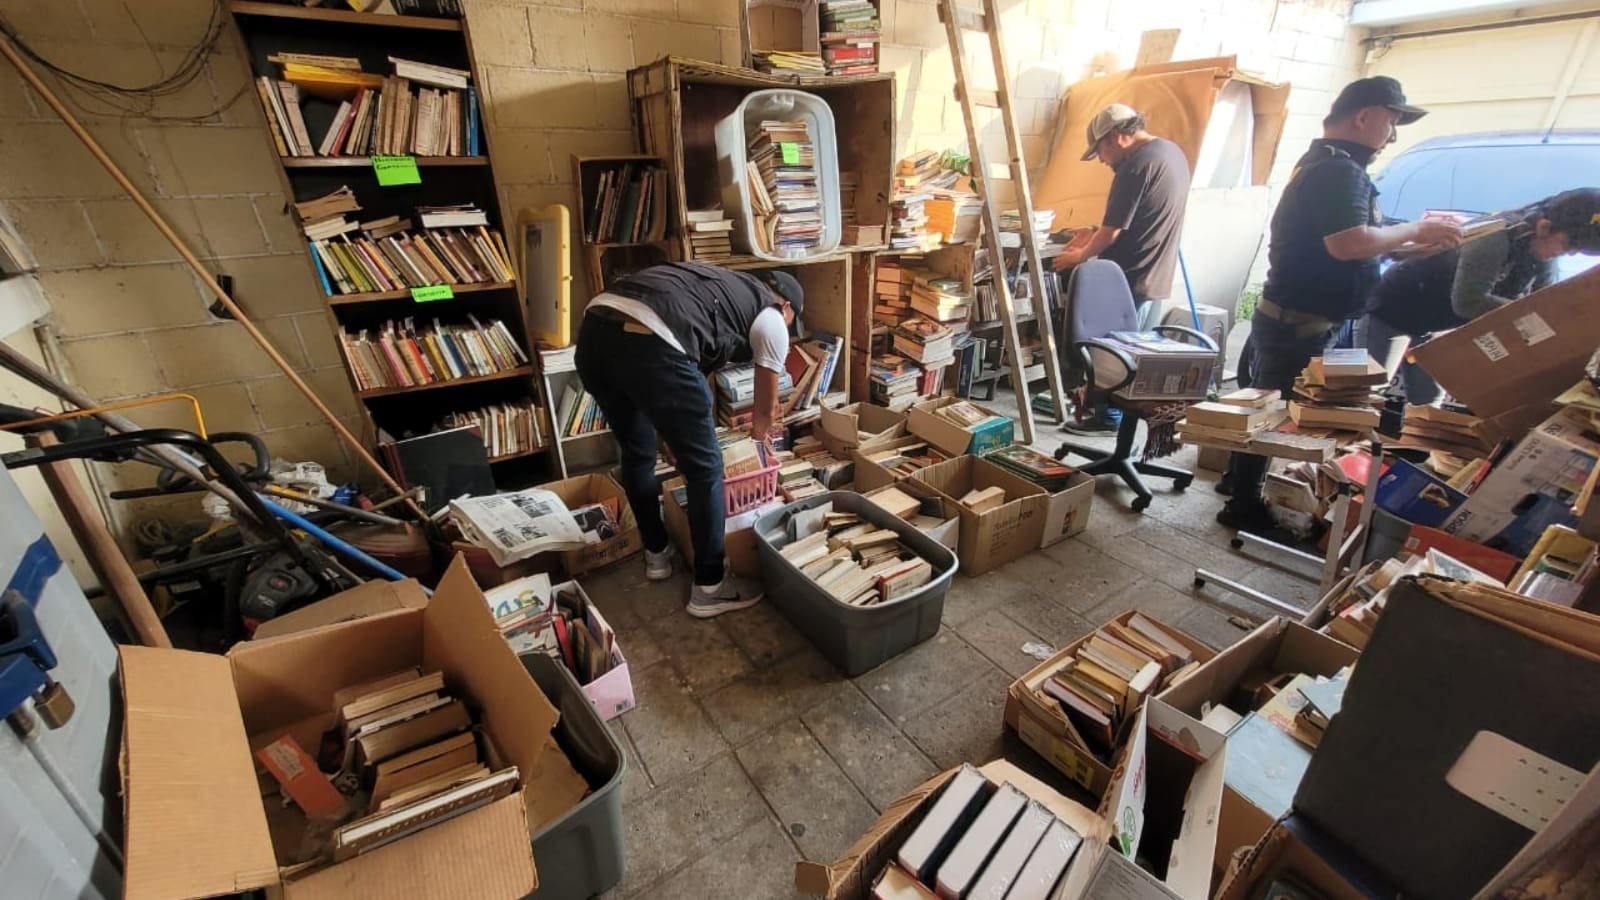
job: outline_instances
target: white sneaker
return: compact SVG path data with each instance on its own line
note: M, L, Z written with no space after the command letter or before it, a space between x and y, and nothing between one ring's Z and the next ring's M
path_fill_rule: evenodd
M735 576L725 568L724 580L717 585L707 586L695 585L691 587L690 598L685 611L695 618L710 618L729 612L750 607L760 602L764 595L763 586L756 581Z
M660 552L644 551L645 565L645 578L649 581L663 581L671 578L674 572L677 553L675 546L670 543Z

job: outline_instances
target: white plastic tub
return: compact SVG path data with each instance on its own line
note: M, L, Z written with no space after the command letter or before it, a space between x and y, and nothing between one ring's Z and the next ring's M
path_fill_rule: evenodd
M829 255L839 246L842 234L839 186L839 171L835 125L831 110L822 99L804 92L785 89L771 89L750 93L732 113L721 120L714 129L724 210L736 224L732 233L734 248L760 258L777 261L798 261ZM748 135L755 132L764 120L799 120L805 122L814 147L823 226L819 245L804 252L770 253L761 250L755 237L746 172Z

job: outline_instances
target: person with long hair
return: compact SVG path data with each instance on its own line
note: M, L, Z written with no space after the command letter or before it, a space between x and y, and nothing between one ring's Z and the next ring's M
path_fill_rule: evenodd
M1407 348L1436 333L1447 331L1554 282L1556 258L1570 254L1600 255L1600 188L1581 188L1560 193L1521 208L1494 215L1500 227L1446 251L1405 259L1388 268L1370 297L1358 340L1394 377L1399 369L1409 404L1434 404L1442 390L1425 371L1414 365L1402 365Z

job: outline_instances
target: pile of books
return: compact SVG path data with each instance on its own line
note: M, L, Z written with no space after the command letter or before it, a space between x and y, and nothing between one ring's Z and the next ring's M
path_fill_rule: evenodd
M852 513L831 512L831 504L825 504L820 530L787 543L780 551L781 555L821 589L838 600L854 606L873 606L892 602L912 594L933 578L932 565L902 543L897 533L871 524Z
M687 213L687 226L692 259L705 262L721 262L732 258L733 252L730 237L735 223L720 209L692 210Z
M815 436L808 434L797 439L791 449L795 458L803 460L811 467L812 477L825 486L841 485L849 481L853 471L853 462L849 460L841 460L833 456Z
M915 281L916 271L907 265L900 257L881 255L877 257L875 275L875 293L873 311L874 323L892 326L912 315L911 302L912 291Z
M954 327L956 323L965 323L969 318L972 307L972 298L960 280L924 271L914 273L910 295L911 307L923 316L948 327Z
M1063 662L1028 686L1046 708L1056 708L1063 712L1069 738L1108 764L1124 727L1148 696L1188 675L1196 667L1191 650L1142 614L1135 613L1124 623L1113 620L1087 636Z
M947 244L971 242L979 238L983 204L976 195L969 192L952 190L937 190L932 192L933 196L923 204L927 218L926 231Z
M951 457L933 446L925 443L914 443L901 447L864 453L862 458L900 476L909 476L928 466L945 461Z
M1217 400L1191 404L1178 427L1184 439L1212 446L1221 446L1244 450L1252 439L1284 421L1287 416L1280 401L1280 392L1274 389L1246 388L1219 396Z
M1005 420L1004 416L989 412L968 401L963 400L945 404L932 410L932 415L947 420L964 429L981 430L984 425L994 420Z
M1490 436L1485 421L1460 408L1460 411L1418 404L1408 404L1403 417L1401 445L1445 453L1468 461L1490 455L1494 450L1497 442Z
M938 236L927 232L928 218L925 205L932 197L932 193L911 191L902 193L897 191L890 204L890 223L889 244L891 249L924 251L936 248L939 244Z
M1040 486L1051 493L1056 493L1067 489L1071 477L1077 470L1073 467L1021 444L998 449L984 455L984 459L1015 475Z
M954 333L948 326L921 316L914 316L896 323L891 333L894 351L914 360L925 370L947 366L954 361L953 341Z
M541 424L542 411L531 399L493 404L476 409L448 413L440 423L440 430L464 427L476 428L484 441L488 456L492 458L522 454L544 446L543 428Z
M823 223L814 145L805 120L765 120L749 140L747 165L757 242L764 252L782 255L803 255L821 244Z
M358 58L311 54L279 53L267 57L282 69L282 80L259 76L256 85L278 153L285 157L344 156L399 154L422 156L463 156L480 154L477 96L467 71L392 57L388 57L394 73L387 76L364 72Z
M484 596L503 636L518 655L540 651L565 666L582 686L591 683L615 667L615 634L602 617L569 585L560 590L554 589L549 574L539 573L511 581L485 591ZM608 514L600 503L573 511L580 522Z
M774 50L752 50L752 65L757 71L775 74L806 76L818 76L828 74L822 55L816 52L806 51Z
M883 354L872 358L869 364L869 399L875 404L898 410L908 408L920 398L919 390L924 374L923 370L912 361L892 354Z
M937 527L947 521L943 516L943 501L939 497L915 497L893 484L873 491L864 497L875 505L900 518L922 531Z
M822 0L819 4L822 56L828 75L872 74L878 71L877 47L880 36L880 20L873 0Z
M717 419L720 425L735 429L748 428L752 422L755 397L755 366L751 364L726 366L713 374L716 394ZM788 370L779 374L778 389L780 403L791 398L795 391L795 385ZM792 345L791 354L795 351Z
M359 390L418 386L510 371L528 363L528 358L503 322L493 319L486 325L470 314L466 324L443 324L438 320L418 328L411 316L397 322L392 319L375 329L362 329L353 333L342 329L339 334L340 347Z
M1295 382L1294 391L1297 398L1289 402L1289 415L1300 429L1365 432L1378 427L1383 398L1373 394L1373 388L1388 383L1388 373L1364 350L1327 350L1322 357L1313 358Z
M1005 898L1041 898L1053 896L1084 838L1046 806L1007 782L996 785L970 764L963 764L875 881L872 897L899 900L941 897Z
M827 492L827 488L817 480L814 468L810 462L791 453L789 459L782 462L778 470L779 490L788 501L792 502Z
M997 224L1001 232L1001 247L1020 247L1023 224L1020 209L1002 211ZM1055 213L1050 209L1033 211L1033 229L1037 244L1042 252L1049 244L1048 239L1053 225Z
M604 170L595 182L593 196L584 199L587 220L584 238L590 243L634 244L658 239L665 231L666 170L650 162L625 162L615 167Z
M557 409L556 422L552 425L562 437L570 438L606 430L608 426L598 404L579 382L573 379L565 387Z
M820 416L821 403L844 354L843 338L820 334L802 340L792 340L786 363L786 375L795 387L787 402L782 404L781 409L786 425ZM780 375L780 393L784 379Z
M769 463L765 449L750 437L738 432L732 432L719 436L720 448L725 480L757 472L768 467Z

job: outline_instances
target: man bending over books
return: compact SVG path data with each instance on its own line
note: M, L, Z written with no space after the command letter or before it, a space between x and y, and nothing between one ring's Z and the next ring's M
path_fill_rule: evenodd
M752 438L765 444L778 406L778 383L789 350L789 332L803 307L803 292L796 278L780 271L736 272L697 262L676 262L650 267L626 277L589 302L580 330L574 362L584 386L597 402L619 445L621 479L644 540L646 579L664 580L673 576L675 552L662 521L659 484L654 473L658 435L670 449L687 484L687 510L694 556L694 577L686 611L703 619L754 605L762 598L760 586L731 575L724 558L725 516L723 461L717 438L713 398L705 375L730 363L754 363L755 373Z

